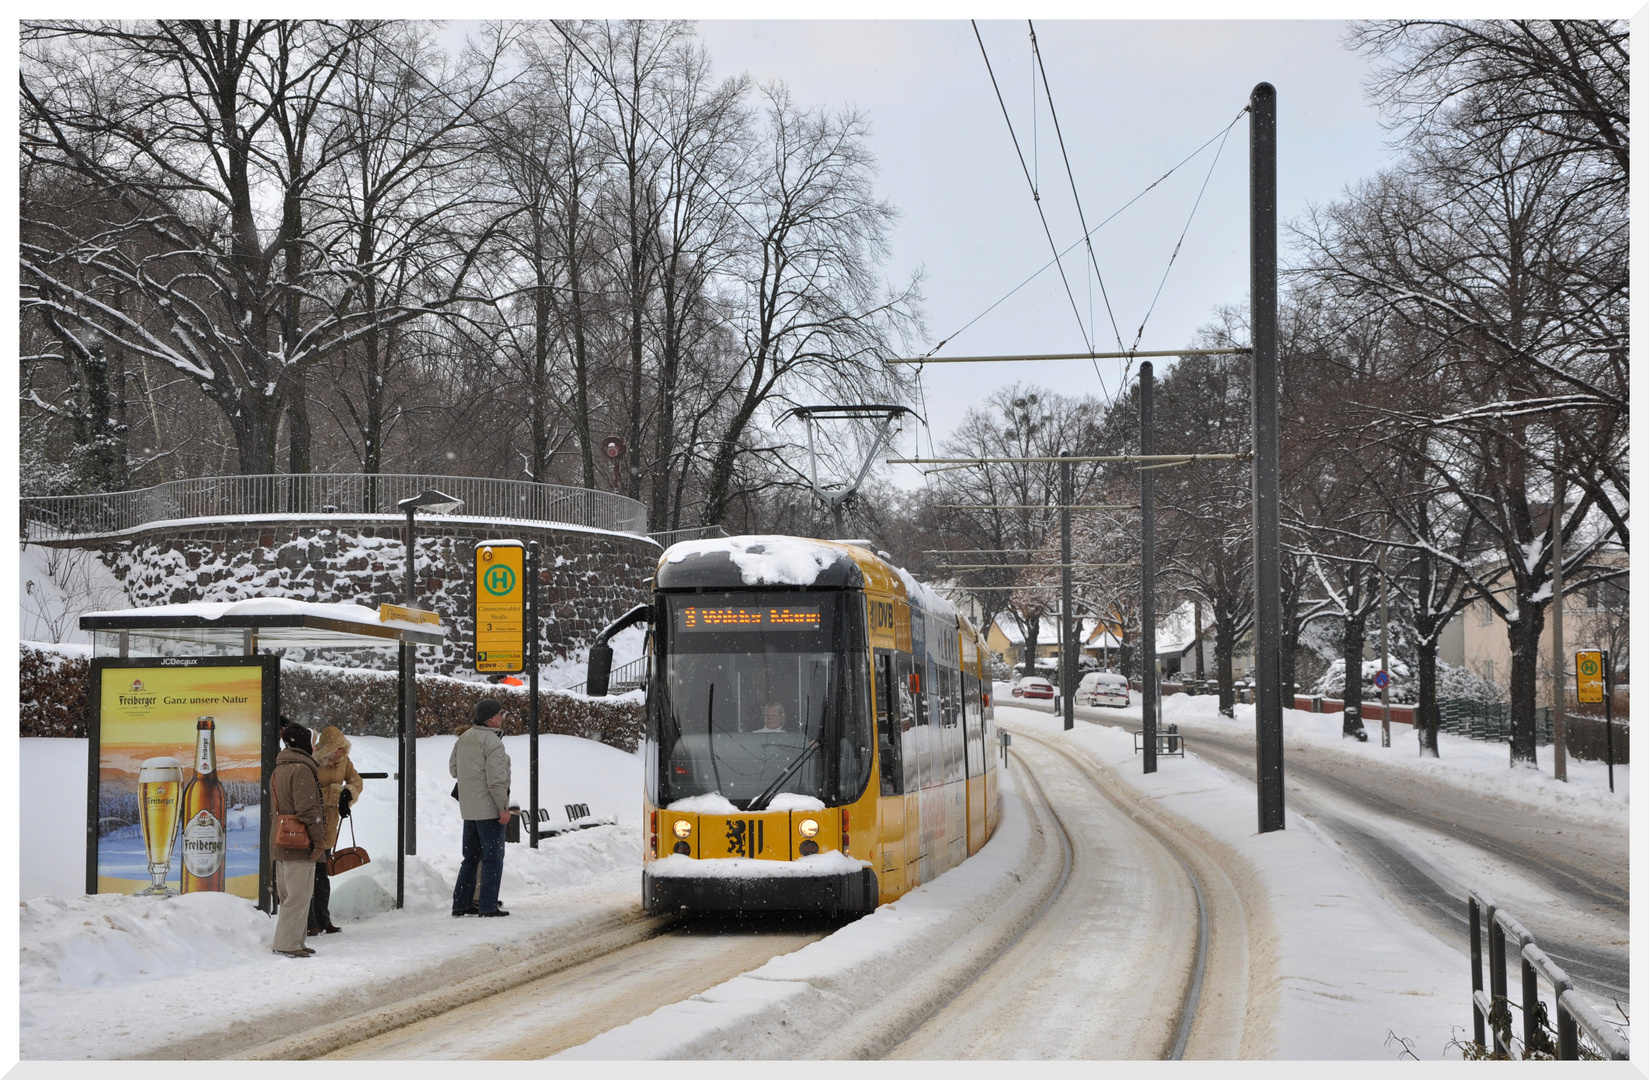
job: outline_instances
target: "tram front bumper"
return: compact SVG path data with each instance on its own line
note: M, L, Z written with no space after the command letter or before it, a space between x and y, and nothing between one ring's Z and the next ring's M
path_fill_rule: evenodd
M643 910L649 913L682 912L851 914L869 912L877 907L878 883L874 870L867 867L853 872L827 875L752 877L654 875L643 869Z

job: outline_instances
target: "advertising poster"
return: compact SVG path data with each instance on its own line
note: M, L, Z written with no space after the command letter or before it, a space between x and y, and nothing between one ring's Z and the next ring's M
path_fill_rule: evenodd
M227 892L256 901L259 890L262 783L266 710L274 707L276 660L254 657L95 661L92 672L95 719L90 749L93 784L89 826L88 891L164 896L201 891Z

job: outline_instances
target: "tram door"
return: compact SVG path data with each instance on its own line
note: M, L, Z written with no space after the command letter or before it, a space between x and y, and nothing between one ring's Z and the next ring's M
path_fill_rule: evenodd
M922 815L923 781L923 763L926 733L923 694L911 692L911 677L914 671L912 656L899 653L896 658L898 677L896 684L898 695L903 764L904 842L905 886L908 890L922 883L923 832L928 826Z
M881 895L890 899L902 894L906 889L904 766L901 700L896 655L892 650L877 649L876 654L876 702L880 788L880 849L876 856Z

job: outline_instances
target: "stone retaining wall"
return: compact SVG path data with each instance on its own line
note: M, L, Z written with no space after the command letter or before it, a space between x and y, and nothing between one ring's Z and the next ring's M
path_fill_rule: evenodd
M375 608L381 603L404 602L404 520L393 515L337 516L309 518L275 517L238 522L171 522L118 535L52 541L51 546L93 549L122 584L132 607L277 596L315 602L354 602ZM421 605L439 612L449 638L439 657L421 648L420 665L451 676L473 671L473 548L481 541L502 539L537 540L541 546L540 625L545 663L577 653L608 622L651 595L644 582L651 578L661 547L646 537L561 526L433 517L418 518L416 591ZM346 653L325 657L331 663L350 664Z

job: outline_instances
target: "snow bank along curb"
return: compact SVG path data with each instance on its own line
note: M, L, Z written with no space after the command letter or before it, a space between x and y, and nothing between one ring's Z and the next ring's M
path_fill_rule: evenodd
M976 856L907 895L818 942L600 1036L555 1057L587 1059L769 1059L864 1056L886 1051L936 1006L949 999L1025 927L1058 883L1063 862L1051 856L1051 840L1044 826L1004 784L1002 813L996 834Z
M591 919L575 926L554 928L554 938L572 938L576 943L497 970L488 971L452 985L442 985L417 996L259 1045L230 1056L252 1060L303 1060L319 1058L340 1049L507 991L667 932L678 920L671 916L640 916L630 919Z
M295 1009L290 1002L270 1002L268 1012L245 1012L223 1030L194 1033L184 1039L139 1050L133 1058L166 1060L319 1056L355 1039L394 1028L553 972L563 967L620 946L617 942L628 934L637 940L658 933L658 924L633 909L618 911L608 910L552 924L509 944L486 942L456 954L439 956L437 962L417 972L401 971L375 978L363 969L361 981L343 987L303 990L301 1007ZM311 1027L316 1017L346 1014L346 1019L316 1030ZM347 1031L357 1024L366 1031L338 1041L339 1027ZM568 940L583 944L566 947Z

